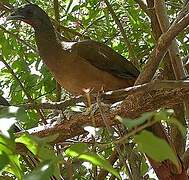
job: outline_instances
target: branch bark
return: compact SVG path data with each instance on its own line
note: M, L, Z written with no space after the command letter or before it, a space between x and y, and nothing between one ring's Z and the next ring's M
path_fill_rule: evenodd
M181 103L185 97L189 95L189 85L185 88L178 88L170 90L153 90L146 92L142 89L141 92L137 92L130 95L132 101L125 101L119 106L109 111L105 112L105 116L107 117L107 121L110 126L120 123L113 118L117 115L133 119L139 117L142 113L156 110L163 107L168 108L172 108L176 105ZM55 143L62 142L68 139L79 135L85 132L83 127L89 125L93 126L93 119L83 114L78 114L73 116L68 120L63 120L62 123L54 126L52 125L47 125L41 130L42 127L31 129L29 132L40 137L48 136L49 135L59 133L59 136ZM103 127L105 126L102 120L101 114L98 111L94 116L95 123L97 127ZM143 98L140 98L140 94L144 94Z
M135 84L137 84L136 85L145 83L150 81L155 73L162 59L166 53L168 48L170 45L172 41L182 30L188 26L189 19L189 15L188 13L185 17L176 24L170 27L159 39L156 46L152 52L151 53L148 61L146 65L145 66L144 70L139 76Z
M171 62L173 67L174 73L177 80L185 78L186 76L183 64L181 58L179 56L179 51L178 46L176 42L176 39L173 39L173 40L170 47L168 51L171 58ZM154 3L154 5L156 13L158 20L159 23L162 31L164 34L167 31L170 26L170 24L168 16L166 10L165 1L163 0L155 0Z
M179 51L176 39L173 39L173 40L169 49L168 50L169 56L171 60L171 64L174 72L175 77L177 80L182 79L186 77L185 69L184 68L183 63L179 55ZM167 14L167 10L166 8L165 1L163 0L155 0L154 3L155 10L158 21L162 31L164 33L167 31L170 26L169 18ZM185 143L186 141L181 134L177 128L172 127L171 129L172 135L171 137L175 146L177 152L180 157L183 153L185 148ZM184 108L183 104L179 107L178 105L176 112L179 118L179 121L184 125L185 125ZM186 98L185 101L185 107L187 107L188 102ZM179 15L177 19L181 19Z
M133 95L135 93L149 92L153 90L170 89L182 88L186 89L189 88L189 80L180 81L168 80L163 80L161 81L157 80L149 83L144 84L131 87L123 89L112 91L107 92L100 95L102 97L100 97L102 102L108 102L106 101L113 102L117 102L124 99L129 95ZM58 102L53 102L37 104L38 103L32 104L20 105L20 107L22 107L26 109L33 109L37 107L43 109L50 109L61 110L63 111L67 109L68 107L73 106L80 102L85 102L86 100L86 96L81 96L77 97L74 97L69 99L69 100ZM92 102L95 102L96 100L95 94L91 94L90 97Z

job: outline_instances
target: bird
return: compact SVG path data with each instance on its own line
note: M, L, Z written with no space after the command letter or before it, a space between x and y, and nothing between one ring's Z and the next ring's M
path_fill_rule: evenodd
M86 40L75 42L61 42L58 38L54 27L49 17L46 12L41 9L38 5L34 4L27 4L14 10L7 18L7 20L20 20L28 24L33 27L35 34L35 40L38 48L39 54L41 58L48 68L58 83L66 90L70 93L74 95L83 95L88 90L94 92L105 91L109 91L116 90L122 88L126 88L133 85L140 72L131 62L115 51L108 46L103 43L92 40Z

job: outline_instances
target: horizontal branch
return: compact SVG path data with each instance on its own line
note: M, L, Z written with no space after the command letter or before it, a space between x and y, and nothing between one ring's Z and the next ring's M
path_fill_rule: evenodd
M185 81L179 80L181 81L167 80L162 81L156 80L158 81L153 81L149 83L144 84L131 87L123 89L112 91L111 91L104 93L101 94L101 101L110 102L117 102L117 101L125 99L128 95L132 95L133 93L142 92L149 92L153 90L168 89L182 88L189 89L189 80L183 80ZM86 101L86 97L84 96L81 96L77 97L71 98L68 100L59 102L55 102L36 104L30 104L22 105L20 106L26 109L33 109L37 107L43 109L48 109L65 110L69 107L71 106L75 106L76 104L77 103ZM90 95L92 101L95 101L95 95L93 94Z
M115 120L115 115L119 115L123 117L128 117L133 119L140 116L142 113L156 110L160 108L172 108L176 105L181 103L185 97L189 95L189 86L185 88L177 88L172 90L168 89L156 90L152 90L147 92L144 90L140 92L135 92L130 96L120 105L113 109L104 112L103 116L105 116L109 125L110 126L118 124L119 122ZM62 120L62 124L52 125L48 125L32 129L29 132L34 135L41 137L43 137L55 134L59 134L58 138L56 139L55 143L62 142L66 140L82 134L87 132L82 127L89 126L93 126L95 120L96 127L105 127L103 120L101 116L100 112L97 111L92 118L88 116L81 114L77 114L73 116L68 120ZM141 92L143 95L141 99ZM187 84L184 83L183 87Z

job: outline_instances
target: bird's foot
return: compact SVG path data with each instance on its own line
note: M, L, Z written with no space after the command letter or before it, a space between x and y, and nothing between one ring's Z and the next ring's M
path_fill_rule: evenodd
M83 115L90 116L88 115L92 116L99 111L102 111L103 109L103 113L105 111L109 111L111 106L109 104L105 104L102 102L99 103L91 104L89 108L88 106L85 111L85 112L82 113Z

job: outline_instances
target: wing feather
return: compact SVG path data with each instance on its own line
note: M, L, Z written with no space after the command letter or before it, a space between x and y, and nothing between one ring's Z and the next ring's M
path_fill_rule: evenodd
M90 40L85 40L80 42L72 43L63 43L64 48L71 51L71 52L76 54L84 59L96 67L100 69L108 72L115 76L122 78L127 79L137 78L140 72L138 70L132 63L122 56L112 49L106 45L105 44Z

